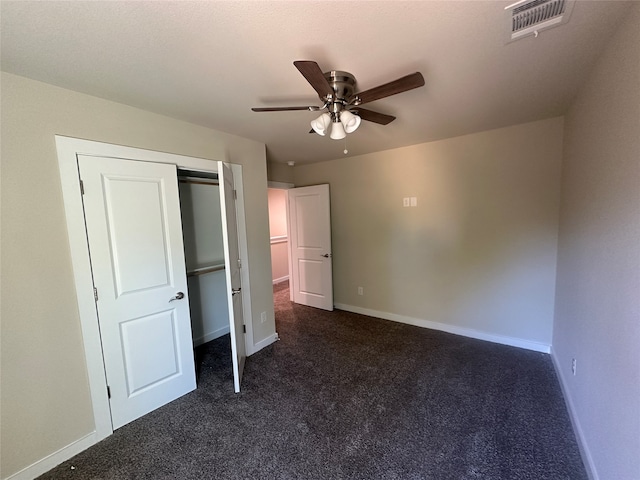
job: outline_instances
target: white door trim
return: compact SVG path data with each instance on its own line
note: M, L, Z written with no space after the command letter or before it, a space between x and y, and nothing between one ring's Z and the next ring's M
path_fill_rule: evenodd
M111 157L176 165L181 168L206 172L217 173L217 161L224 161L224 158L205 159L152 151L56 135L56 144L71 258L80 319L95 427L93 439L95 444L113 433L105 376L97 314L95 306L88 244L87 240L76 156L80 154L91 156ZM243 289L247 295L243 297L243 310L247 319L251 320L248 253L242 185L242 169L240 165L232 165L238 192L238 232L241 258L243 263L242 273ZM247 355L254 351L251 321L247 321Z

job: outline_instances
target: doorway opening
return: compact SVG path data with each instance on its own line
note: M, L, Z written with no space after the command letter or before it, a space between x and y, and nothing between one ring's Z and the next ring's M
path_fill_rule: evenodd
M272 271L272 281L273 285L289 281L290 276L289 255L289 245L287 209L287 188L271 186L271 181L268 190L268 204L270 236L271 261Z
M224 270L225 265L218 175L178 169L178 174L185 256L190 305L192 329L194 348L229 333L229 318L226 294L227 287Z
M333 292L330 205L329 185L325 184L296 188L292 185L269 182L268 196L271 239L272 278L274 285L288 280L290 300L300 304L333 311Z
M227 293L229 288L225 273L225 258L218 174L178 169L178 179L189 305L194 353L196 381L199 389L203 365L208 357L214 355L218 358L217 362L231 365L233 354L229 346L225 346L225 337L230 337L230 329Z

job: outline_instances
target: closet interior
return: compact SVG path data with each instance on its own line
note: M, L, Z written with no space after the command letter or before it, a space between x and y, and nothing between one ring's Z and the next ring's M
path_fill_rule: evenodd
M225 264L221 218L220 193L217 174L182 170L178 170L179 187L189 298L194 346L197 346L229 333L229 318L225 272Z

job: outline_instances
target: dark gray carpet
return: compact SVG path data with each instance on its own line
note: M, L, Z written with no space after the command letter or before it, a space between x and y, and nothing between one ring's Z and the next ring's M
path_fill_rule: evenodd
M579 480L587 478L549 355L503 346L340 311L330 313L289 303L287 284L276 288L276 321L281 340L247 360L241 395L233 394L228 336L211 342L198 350L199 389L116 431L113 435L44 475L42 479L334 479L562 479Z

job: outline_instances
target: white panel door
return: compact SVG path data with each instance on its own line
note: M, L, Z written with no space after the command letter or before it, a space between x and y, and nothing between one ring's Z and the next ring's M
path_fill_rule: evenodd
M218 162L219 172L220 198L225 259L225 270L227 286L227 295L229 310L229 320L235 393L240 392L240 386L246 357L246 353L242 301L240 262L237 227L235 194L233 173L230 168L222 162Z
M176 166L112 158L79 156L78 160L80 176L84 187L83 201L94 282L97 293L96 303L107 379L110 389L110 404L113 428L117 428L195 389L195 373Z
M331 311L333 310L332 268L329 184L318 185L287 190L288 198L288 204L291 269L291 289L294 302Z

